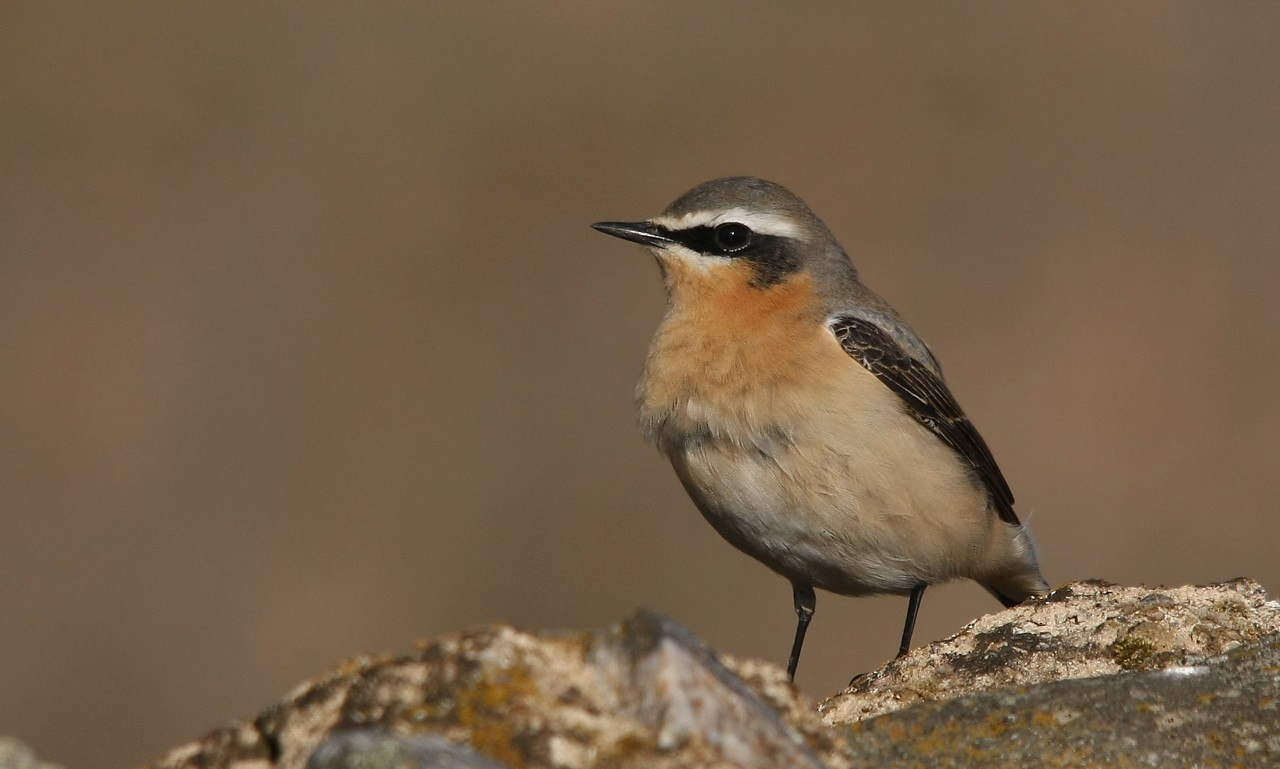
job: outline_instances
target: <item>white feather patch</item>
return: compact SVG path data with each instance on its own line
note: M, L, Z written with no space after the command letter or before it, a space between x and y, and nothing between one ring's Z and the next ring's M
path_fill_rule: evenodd
M790 219L784 216L756 211L740 207L735 207L726 210L696 211L677 217L658 216L652 220L654 224L676 231L702 226L714 227L724 223L735 222L747 225L752 231L765 235L795 238L800 234L800 228Z

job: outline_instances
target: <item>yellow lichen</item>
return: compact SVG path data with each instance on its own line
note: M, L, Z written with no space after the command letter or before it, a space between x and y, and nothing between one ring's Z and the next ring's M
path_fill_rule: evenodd
M1112 655L1118 665L1125 670L1138 670L1149 669L1157 649L1156 644L1149 639L1135 635L1130 635L1113 642L1111 649Z
M528 765L528 759L515 744L517 730L510 710L521 700L535 695L536 687L526 668L522 664L501 670L486 671L473 685L458 690L455 716L458 724L468 730L473 747L517 769Z
M1031 720L1036 726L1041 727L1055 726L1057 723L1053 715L1047 712L1037 710L1032 716Z

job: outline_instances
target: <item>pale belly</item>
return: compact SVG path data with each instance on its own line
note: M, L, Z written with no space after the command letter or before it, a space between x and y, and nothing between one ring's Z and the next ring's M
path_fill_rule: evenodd
M903 411L892 393L873 391L859 401L840 403L836 409L789 418L783 438L750 442L728 434L690 439L669 451L675 469L702 513L726 540L789 579L847 595L907 591L916 585L963 577L980 578L991 537L1003 528L989 508L985 489L950 448Z

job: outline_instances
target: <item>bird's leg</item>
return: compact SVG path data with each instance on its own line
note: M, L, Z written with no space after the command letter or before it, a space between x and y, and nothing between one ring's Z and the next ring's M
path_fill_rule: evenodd
M916 621L917 614L919 609L922 597L927 585L921 584L911 589L909 601L901 643L897 656L902 657L908 652Z
M806 632L815 610L816 604L816 597L813 589L810 585L793 582L793 593L794 605L798 620L796 631L787 670L790 680L794 679Z

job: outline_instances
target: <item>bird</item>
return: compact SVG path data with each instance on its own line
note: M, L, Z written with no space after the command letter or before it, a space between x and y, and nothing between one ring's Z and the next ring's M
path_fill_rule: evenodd
M781 185L748 175L715 179L696 186L650 220L595 222L597 231L645 246L656 258L667 293L667 307L647 353L635 394L640 430L669 460L698 511L725 540L791 582L797 624L786 673L793 681L816 604L815 588L846 596L897 594L909 599L897 657L907 654L925 588L959 578L974 579L1008 608L1049 592L1030 533L1013 511L1014 497L988 446L957 403L931 350L886 301L867 287L832 231L801 199Z

